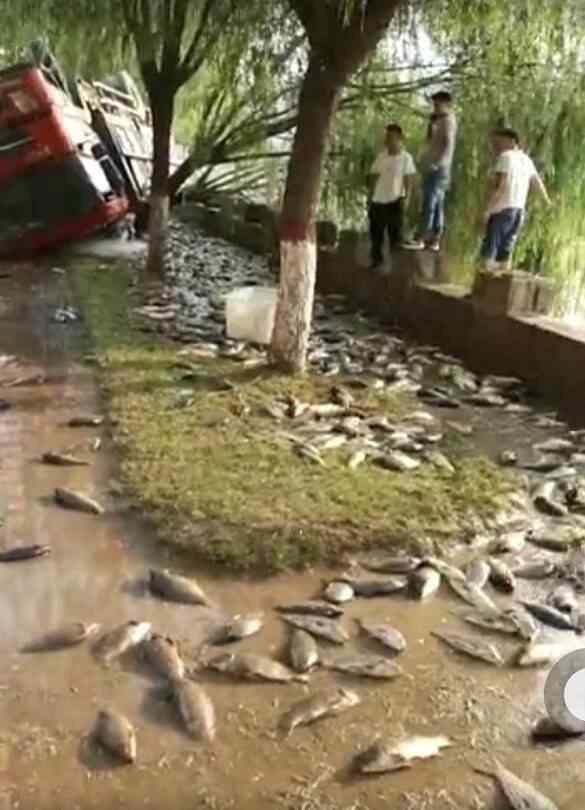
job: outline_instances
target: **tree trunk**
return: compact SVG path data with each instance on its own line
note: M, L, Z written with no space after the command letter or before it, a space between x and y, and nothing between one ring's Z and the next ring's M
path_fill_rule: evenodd
M185 183L193 174L197 167L196 155L192 153L180 164L170 176L168 186L170 199L173 200L176 195Z
M164 271L167 245L169 213L169 180L171 137L174 109L174 92L161 81L161 86L149 94L153 121L153 165L150 198L149 223L149 246L146 270L148 274L162 275Z
M292 153L289 163L280 226L280 248L281 266L280 287L271 350L273 363L284 372L297 373L304 371L311 324L316 273L316 242L313 218L319 194L322 167L331 123L343 86L343 77L328 72L313 54L304 78L299 99L298 118Z

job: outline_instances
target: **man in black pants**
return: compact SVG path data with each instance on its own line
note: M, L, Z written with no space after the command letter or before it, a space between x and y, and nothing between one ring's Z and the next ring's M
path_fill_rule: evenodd
M416 169L412 157L403 147L403 135L401 127L396 124L390 124L386 127L385 138L385 148L377 157L368 176L368 207L371 245L371 263L370 268L374 269L381 265L383 260L382 249L384 233L387 228L391 250L402 245L403 211L408 202Z

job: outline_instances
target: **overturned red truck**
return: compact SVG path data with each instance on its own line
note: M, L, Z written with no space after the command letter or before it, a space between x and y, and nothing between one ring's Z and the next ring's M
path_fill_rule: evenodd
M131 77L124 73L103 82L86 82L66 78L50 52L41 41L30 46L26 61L0 71L0 257L27 257L74 239L79 239L120 222L130 211L142 215L149 176L152 138L149 114Z

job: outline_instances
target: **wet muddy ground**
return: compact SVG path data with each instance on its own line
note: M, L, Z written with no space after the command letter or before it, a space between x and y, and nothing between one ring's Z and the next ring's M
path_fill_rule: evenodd
M138 516L110 493L117 472L107 428L75 429L63 426L73 414L102 411L91 366L82 362L85 346L82 325L52 323L53 308L72 302L65 275L22 267L0 282L0 353L16 354L22 362L46 371L47 383L0 391L14 406L0 415L0 494L4 511L0 545L47 543L53 548L50 557L0 567L0 810L84 810L91 808L241 808L245 810L438 810L506 807L489 780L470 769L496 754L509 768L538 787L564 810L581 810L585 804L584 742L578 741L552 748L534 747L529 734L532 721L542 713L542 689L547 670L497 669L448 652L430 632L448 624L466 632L451 611L459 604L446 589L424 604L399 596L351 602L343 622L353 636L348 648L380 652L376 645L358 638L353 617L387 619L404 633L409 647L399 660L406 674L393 682L376 682L316 671L309 686L240 684L205 672L201 677L216 706L218 733L213 746L198 745L183 734L164 691L132 657L106 670L92 657L90 645L53 653L20 655L17 648L45 630L73 619L101 623L106 629L131 619L152 621L154 628L179 640L188 659L217 615L217 610L161 603L146 594L142 581L150 565L166 565L194 575L227 615L263 609L268 621L262 633L240 643L239 648L281 657L288 631L272 610L274 604L313 597L329 572L315 571L258 582L214 576L161 553ZM411 770L367 779L354 777L348 767L353 756L378 737L399 737L413 734L448 735L454 744L438 758L416 764ZM281 741L275 732L282 711L309 692L338 682L359 691L363 704L343 715L294 732L288 741ZM122 712L137 726L138 763L116 768L88 739L98 709L107 705ZM524 429L520 417L475 412L479 438L494 452L513 443L516 449L550 433ZM105 441L89 467L59 469L41 465L37 459L43 451L80 445L99 434ZM100 517L62 510L50 498L55 485L85 490L107 506L107 515ZM519 642L494 638L504 652L511 653ZM530 596L533 586L525 583L522 592Z

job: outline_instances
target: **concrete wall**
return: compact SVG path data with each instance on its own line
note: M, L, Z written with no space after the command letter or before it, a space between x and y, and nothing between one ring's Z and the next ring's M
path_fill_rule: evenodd
M444 257L426 253L397 252L382 273L367 270L367 252L359 234L349 231L338 233L333 223L321 223L318 228L319 240L317 286L323 292L345 293L357 309L364 309L388 324L401 326L425 343L432 343L461 358L474 371L518 376L527 381L534 392L543 396L574 424L585 425L585 332L573 330L543 315L550 307L550 290L521 274L501 280L483 282L475 287L472 296L464 288L449 284ZM183 219L196 222L215 235L221 236L266 257L275 267L278 262L277 220L275 214L263 206L252 206L236 213L226 205L213 209L189 205L176 210Z

